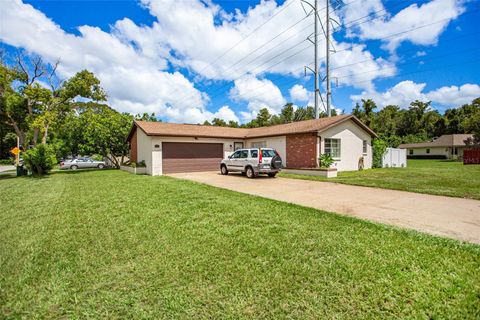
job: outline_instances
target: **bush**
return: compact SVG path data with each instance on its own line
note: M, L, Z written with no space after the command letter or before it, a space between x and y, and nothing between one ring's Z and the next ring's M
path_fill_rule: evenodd
M325 168L330 168L334 161L331 155L329 154L321 154L319 158L319 163L320 167Z
M146 165L144 160L143 160L139 162L132 162L128 165L134 168L137 167L146 167Z
M387 148L387 144L384 140L378 139L374 139L373 142L373 168L382 168L382 164L383 156L385 153Z
M55 150L53 146L45 144L41 144L34 148L27 150L23 155L24 162L26 166L33 174L38 175L42 175L48 173L54 166L57 162Z
M0 165L12 165L14 162L14 160L10 159L0 159Z

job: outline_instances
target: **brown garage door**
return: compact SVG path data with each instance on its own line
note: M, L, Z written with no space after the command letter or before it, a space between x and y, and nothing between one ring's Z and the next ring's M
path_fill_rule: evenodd
M209 171L219 170L220 163L223 158L223 143L180 143L162 142L162 156L163 174L184 172Z

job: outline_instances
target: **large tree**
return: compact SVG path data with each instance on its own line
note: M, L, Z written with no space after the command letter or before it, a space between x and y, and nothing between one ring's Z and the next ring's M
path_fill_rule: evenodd
M0 68L1 96L0 115L4 121L14 129L22 144L29 143L35 146L39 141L40 137L43 144L47 143L50 128L60 119L70 112L77 98L81 98L96 101L106 101L106 95L100 85L100 81L90 72L86 70L80 71L71 78L65 81L59 80L56 74L57 64L51 65L46 63L39 57L31 57L18 54L13 67L9 67L2 61Z
M77 155L81 154L86 155L98 154L108 159L118 168L123 161L123 158L128 152L127 136L132 126L133 116L120 113L106 105L92 102L87 103L79 103L76 107L76 112L69 115L65 122L65 126L62 129L63 135L61 140L66 142L66 147L72 155Z

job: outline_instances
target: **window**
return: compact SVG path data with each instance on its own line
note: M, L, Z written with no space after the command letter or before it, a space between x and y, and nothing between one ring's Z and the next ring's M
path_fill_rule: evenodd
M234 151L239 150L237 149L242 149L244 146L243 142L234 142Z
M258 150L251 150L251 157L254 158L258 158Z
M325 145L325 152L326 154L330 154L333 158L339 159L341 156L341 140L339 139L324 139Z
M363 140L363 154L367 154L367 144L368 146L367 140Z
M240 155L241 151L237 151L233 153L231 157L233 159L241 158L240 157Z
M410 149L409 152L410 155L413 155L414 154L414 150L412 149Z
M454 150L454 155L458 155L458 148L455 147Z
M274 157L275 155L275 151L273 150L268 149L266 150L261 150L262 152L262 157Z
M428 154L430 154L430 149L428 147L426 150L427 155Z
M266 141L260 141L258 142L252 142L251 145L252 148L265 148L267 146Z
M241 149L239 158L248 158L248 150L242 150Z

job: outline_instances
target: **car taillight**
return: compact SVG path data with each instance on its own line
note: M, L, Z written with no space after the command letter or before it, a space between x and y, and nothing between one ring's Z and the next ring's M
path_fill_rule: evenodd
M64 164L64 162L62 162L61 161L60 166L63 166Z
M262 157L263 159L262 151L263 150L259 149L259 163L262 163Z

